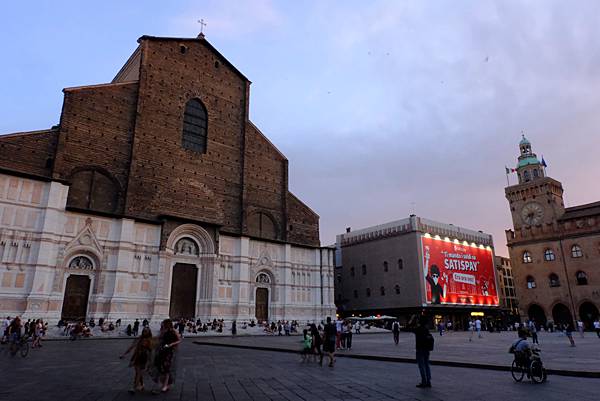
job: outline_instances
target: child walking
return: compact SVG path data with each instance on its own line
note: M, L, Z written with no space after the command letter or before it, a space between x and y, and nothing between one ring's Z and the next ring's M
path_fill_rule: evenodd
M312 347L312 336L308 334L308 330L304 328L303 333L303 347L301 355L302 355L302 362L307 362L309 361L309 357L311 353Z

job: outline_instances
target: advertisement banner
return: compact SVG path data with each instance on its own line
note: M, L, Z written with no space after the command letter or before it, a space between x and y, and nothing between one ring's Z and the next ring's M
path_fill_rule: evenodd
M484 306L498 306L499 302L496 284L494 261L492 249L464 244L422 235L421 239L423 259L423 269L426 299L427 304L465 305Z

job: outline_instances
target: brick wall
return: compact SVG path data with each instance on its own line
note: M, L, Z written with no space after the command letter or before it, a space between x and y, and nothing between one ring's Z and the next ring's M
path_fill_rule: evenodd
M21 133L3 136L0 136L0 167L31 174L49 177L51 174L54 156L58 139L58 131L53 129L41 131Z

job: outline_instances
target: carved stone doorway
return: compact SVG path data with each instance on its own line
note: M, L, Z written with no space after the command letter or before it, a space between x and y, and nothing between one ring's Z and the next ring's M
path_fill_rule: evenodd
M86 320L87 307L91 280L88 275L81 275L71 274L67 279L61 317L63 320L70 321Z
M172 319L185 318L195 318L196 295L198 272L198 268L191 264L177 263L173 268L171 289L170 310L169 315Z
M268 321L268 288L256 288L256 297L255 316L258 321Z

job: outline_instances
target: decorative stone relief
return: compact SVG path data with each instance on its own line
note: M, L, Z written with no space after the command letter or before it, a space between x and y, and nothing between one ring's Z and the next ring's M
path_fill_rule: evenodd
M256 280L257 283L268 284L272 283L271 282L271 280L268 274L263 272L262 272L257 275Z
M175 246L175 253L179 255L198 256L199 252L197 244L193 240L189 238L183 238L178 240Z
M84 256L77 256L71 260L68 267L71 269L89 270L93 270L93 265L92 261L88 258Z

